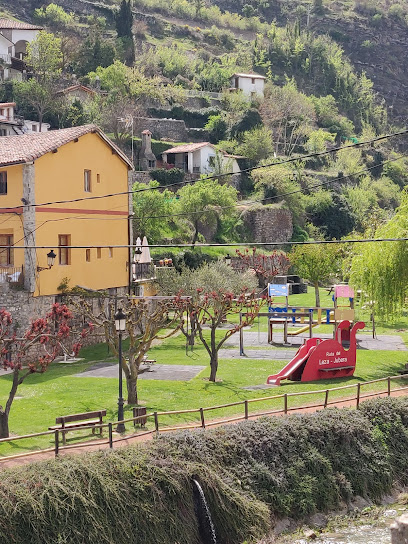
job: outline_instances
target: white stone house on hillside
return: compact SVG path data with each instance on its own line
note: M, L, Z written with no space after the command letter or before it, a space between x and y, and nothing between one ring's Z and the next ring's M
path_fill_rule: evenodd
M17 118L14 114L15 103L0 103L0 136L9 136L23 133L24 122L21 118Z
M28 24L3 18L0 18L0 82L9 79L22 80L26 67L24 60L27 54L27 45L36 39L38 34L42 29L41 27Z
M40 132L40 123L37 121L25 120L21 117L15 115L14 110L17 104L13 102L11 103L0 103L0 136L8 136L25 134L30 133ZM47 132L51 126L46 123L42 123L41 132Z
M239 157L226 154L217 150L214 145L208 142L202 142L183 145L174 147L167 150L162 153L164 163L183 170L184 172L192 174L209 174L216 170L220 170L220 166L227 171L236 174L240 174L240 168L237 160Z
M246 74L244 73L236 73L231 76L230 84L231 83L230 91L241 91L245 95L249 97L263 97L264 91L265 77L261 75L253 73Z

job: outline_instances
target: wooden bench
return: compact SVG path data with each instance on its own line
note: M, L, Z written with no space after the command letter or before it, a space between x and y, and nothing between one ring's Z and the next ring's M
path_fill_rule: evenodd
M65 416L57 417L56 422L57 425L49 427L49 430L62 430L63 444L66 445L66 434L69 430L73 430L77 428L88 426L93 426L92 434L95 434L96 426L103 423L103 417L106 416L106 410L97 410L97 411L75 414ZM99 434L102 435L103 428L99 426Z

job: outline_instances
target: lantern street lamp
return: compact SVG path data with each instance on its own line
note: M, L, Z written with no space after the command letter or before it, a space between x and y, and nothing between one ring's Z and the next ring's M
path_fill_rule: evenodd
M225 256L225 262L227 265L231 265L232 259L232 258L229 253Z
M134 258L137 263L139 262L142 254L142 249L138 246L135 250Z
M115 320L115 328L118 333L119 343L119 386L118 409L118 419L117 432L121 433L125 432L125 426L123 422L124 416L124 404L122 382L122 335L126 328L126 316L120 308L114 316Z
M54 252L52 248L51 250L47 255L47 262L48 266L46 267L37 266L37 272L44 271L42 270L47 270L51 269L54 264L55 258L56 258L56 254Z

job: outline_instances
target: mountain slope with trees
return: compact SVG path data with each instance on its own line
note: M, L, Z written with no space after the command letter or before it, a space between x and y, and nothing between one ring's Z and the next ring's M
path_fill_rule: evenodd
M393 99L388 104L378 92L379 76L372 80L362 68L369 58L380 64L382 70L393 70L396 60L386 61L387 48L382 48L382 56L375 53L376 44L388 39L390 49L406 25L405 4L386 11L380 0L374 4L298 3L256 3L231 6L225 3L179 0L126 0L97 3L86 0L61 0L58 5L34 0L22 3L0 0L0 5L19 16L44 26L45 30L29 50L28 60L34 78L22 83L8 83L0 87L0 99L18 101L20 114L50 122L54 129L89 122L99 123L124 148L130 149L130 127L122 120L141 116L170 117L183 120L197 131L198 136L215 144L221 153L245 156L247 167L261 167L244 175L236 194L222 185L232 181L220 176L216 201L201 205L208 209L200 219L199 209L188 210L188 187L179 190L175 198L163 191L155 199L166 220L160 229L154 221L143 222L144 233L153 241L162 236L175 240L196 243L205 239L226 242L238 239L251 242L251 234L245 226L238 207L234 212L235 201L245 199L245 209L264 207L288 209L292 214L295 241L310 238L339 238L372 230L392 217L407 181L406 137L392 138L378 143L349 147L397 130L402 111ZM249 97L228 91L232 73L252 71L266 75L265 97ZM75 80L98 90L88 103L62 101L58 89L69 86ZM152 171L151 176L162 185L182 180L182 173ZM402 55L391 86L397 94L399 73L404 71L404 59ZM135 207L143 207L143 216L149 218L149 201L139 206L135 197ZM211 235L201 230L200 221L211 225ZM190 93L196 94L201 105L191 106ZM343 51L352 46L354 63ZM343 35L331 27L334 23L343 25ZM225 175L220 160L215 174ZM357 36L367 38L362 46L357 46ZM205 94L213 91L220 93L218 100ZM377 36L377 42L368 40L371 31ZM346 147L340 152L331 151L340 146ZM135 225L142 222L137 214Z

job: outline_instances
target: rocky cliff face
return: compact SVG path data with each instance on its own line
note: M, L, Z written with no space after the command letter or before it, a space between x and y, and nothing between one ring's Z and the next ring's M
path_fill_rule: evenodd
M408 27L391 19L384 19L379 29L367 24L367 20L357 16L343 18L332 15L312 20L311 25L315 32L331 35L341 45L358 72L365 71L367 75L373 82L375 91L385 100L390 120L398 121L399 124L404 124L408 115Z

